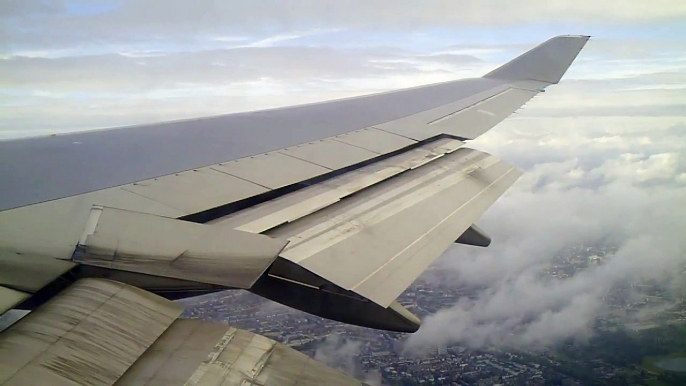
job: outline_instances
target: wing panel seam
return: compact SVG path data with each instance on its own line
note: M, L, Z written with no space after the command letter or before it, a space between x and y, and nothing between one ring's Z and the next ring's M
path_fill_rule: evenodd
M508 88L486 98L464 107L456 111L450 113L426 123L428 125L435 124L461 112L477 106L488 101L497 97L511 90L513 88L509 87Z
M452 217L466 206L492 188L493 186L512 172L516 170L516 168L512 167L499 177L459 207L453 211L441 221L433 226L429 230L418 237L418 238L408 245L378 268L363 279L359 281L357 285L353 286L351 290L354 290L391 263L400 255L407 250L425 238L429 234Z
M285 150L286 149L281 149L276 152L279 154L284 155L302 161L318 166L325 168L331 171L334 171L335 169L313 162L309 160L304 159L293 155L282 152L281 150Z

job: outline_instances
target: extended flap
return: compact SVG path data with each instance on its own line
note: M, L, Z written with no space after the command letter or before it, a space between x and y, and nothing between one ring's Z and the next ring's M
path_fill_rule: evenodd
M59 295L25 317L0 335L0 385L45 385L66 386L85 385L100 386L163 385L167 386L242 385L363 385L363 383L269 338L224 325L197 320L178 319L182 306L126 284L100 279L87 279L79 281Z
M86 279L78 282L44 306L26 316L18 323L2 333L0 340L0 384L7 385L112 385L169 326L181 313L182 307L143 290L108 280Z
M471 149L461 148L456 151L358 193L353 197L324 213L313 214L291 225L281 227L278 233L280 237L290 236L290 243L279 256L297 264L346 290L352 291L384 307L388 307L416 278L483 214L486 210L520 175L519 171L495 157Z
M236 288L250 288L288 242L267 236L188 222L180 220L112 208L94 207L74 259L82 264L219 285Z

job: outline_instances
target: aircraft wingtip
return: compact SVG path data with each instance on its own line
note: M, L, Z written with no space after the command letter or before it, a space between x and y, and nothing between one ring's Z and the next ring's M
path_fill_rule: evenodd
M558 83L561 78L583 48L590 37L587 35L561 35L552 38L544 42L527 52L485 75L483 77L513 80L535 80L545 82L552 84Z

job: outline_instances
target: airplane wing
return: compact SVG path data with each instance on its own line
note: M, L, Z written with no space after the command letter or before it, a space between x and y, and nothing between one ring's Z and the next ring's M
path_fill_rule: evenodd
M0 335L0 351L23 353L0 367L0 384L25 384L32 374L43 374L48 384L220 384L223 378L240 385L230 369L254 367L246 373L256 378L263 367L285 372L292 357L307 374L323 367L265 340L224 327L205 328L260 343L253 356L229 356L219 361L215 350L224 335L199 337L197 322L179 320L177 306L167 300L233 288L244 289L306 312L352 324L396 331L415 332L421 321L395 300L424 270L454 242L487 247L491 238L473 223L515 182L521 172L494 156L466 147L466 142L484 133L552 84L557 83L588 40L587 36L557 36L482 77L309 105L140 126L0 142L0 296L0 313L15 307L37 310ZM182 366L172 368L174 355L196 358ZM174 382L154 380L168 373ZM205 346L192 346L197 336Z

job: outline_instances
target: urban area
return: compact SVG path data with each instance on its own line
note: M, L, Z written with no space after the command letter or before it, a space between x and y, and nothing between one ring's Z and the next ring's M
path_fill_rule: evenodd
M595 321L593 336L582 342L571 340L548 347L531 350L487 346L476 349L457 343L432 347L420 353L407 353L402 344L406 335L346 325L290 309L243 291L227 291L184 300L187 307L184 316L221 322L262 334L327 363L371 384L402 385L686 385L686 305L683 298L665 290L659 283L625 283L633 289L639 288L641 296L622 296L627 289L619 285L605 298L607 311ZM430 271L419 279L399 298L399 302L421 317L451 306L462 298L471 296L472 290L443 280L427 280L441 273ZM614 253L611 247L576 246L561 252L543 273L562 280L594 264L601 264ZM627 323L626 310L638 310L647 307L662 310L639 322Z

